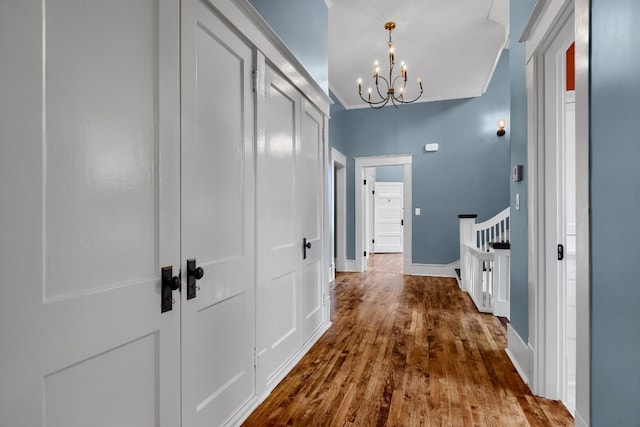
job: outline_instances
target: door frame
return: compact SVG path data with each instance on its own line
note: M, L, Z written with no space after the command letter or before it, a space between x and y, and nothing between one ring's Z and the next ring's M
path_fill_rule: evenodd
M336 204L330 213L331 247L330 254L331 270L330 279L334 280L336 271L340 272L347 271L346 266L347 262L346 255L346 174L347 159L346 156L335 148L331 148L331 167L333 184L332 187L332 201Z
M365 254L365 248L369 247L365 240L366 232L365 208L364 210L367 195L364 190L365 169L370 167L387 166L403 166L403 179L404 187L403 194L404 202L403 206L405 213L411 211L412 201L411 196L412 154L404 155L373 156L367 157L356 157L354 174L355 178L355 218L356 222L355 227L355 272L366 272L368 258ZM405 274L411 265L412 231L412 215L405 214L404 229L403 228L404 250L404 260L403 271Z
M575 21L576 65L576 173L577 285L576 306L577 310L576 377L576 426L588 426L590 419L590 324L589 295L590 291L589 208L589 56L590 7L589 0L566 0L562 2L551 2L547 0L539 0L519 41L526 42L526 77L528 113L527 162L530 177L527 184L528 198L528 231L529 345L531 353L530 387L535 394L545 397L558 396L557 383L549 379L556 371L551 364L557 352L555 337L548 333L551 328L546 324L551 320L546 311L551 284L546 283L545 257L546 253L544 217L545 211L545 177L544 168L545 128L545 88L550 82L546 81L543 65L545 54L568 19L573 16Z

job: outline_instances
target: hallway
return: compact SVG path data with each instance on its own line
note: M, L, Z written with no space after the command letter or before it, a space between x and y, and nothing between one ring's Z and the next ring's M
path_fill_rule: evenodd
M402 275L402 254L379 254L372 257L368 273L339 273L332 288L333 326L247 420L243 426L385 426L572 426L574 421L561 403L534 397L515 371L504 350L506 346L506 331L497 318L477 312L468 296L460 291L454 279Z

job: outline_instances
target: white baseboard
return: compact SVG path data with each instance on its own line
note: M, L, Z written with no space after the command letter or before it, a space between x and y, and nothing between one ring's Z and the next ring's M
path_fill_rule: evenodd
M338 272L356 272L355 265L355 261L344 258L345 259L337 259L336 262L336 266L335 271Z
M267 385L266 391L260 395L255 395L225 426L240 426L262 402L263 403L273 390L300 361L311 348L332 325L332 322L327 322L317 329L316 331L298 351L292 355L287 362L280 367L274 375L272 375Z
M589 427L589 425L580 414L576 411L575 416L575 421L574 426L577 427Z
M411 262L411 260L404 260L404 274L408 275L423 276L430 276L441 277L456 278L455 268L459 268L459 260L449 264L416 264Z
M530 369L533 358L533 351L522 339L511 325L512 324L507 324L507 347L506 352L518 373L522 379L526 384L529 384L529 378L531 378L531 374Z
M329 282L331 282L335 280L336 267L332 264L329 268L329 275L328 273Z
M364 257L358 257L354 262L355 272L365 272L368 262L368 258Z
M338 263L338 265L336 271L339 272L356 272L355 265L355 260L351 260L345 259Z

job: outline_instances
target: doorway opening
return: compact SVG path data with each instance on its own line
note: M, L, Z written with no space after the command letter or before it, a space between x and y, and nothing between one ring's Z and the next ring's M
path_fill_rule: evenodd
M540 27L538 35L530 35L527 48L531 55L527 62L529 129L527 155L530 174L528 185L528 218L530 306L529 313L529 339L532 350L532 391L543 397L560 400L576 418L576 425L585 425L576 408L588 387L588 373L583 370L585 357L577 350L581 345L581 337L588 336L588 323L576 322L578 311L588 309L581 295L588 284L579 282L580 268L578 261L588 253L588 245L584 245L585 237L584 217L580 211L589 211L581 181L588 181L588 164L578 148L587 142L576 137L576 133L585 123L575 114L578 105L575 94L576 73L571 61L574 50L577 29L582 28L582 18L577 28L573 2L567 2L548 23L546 28Z
M411 173L412 155L393 155L389 156L361 157L355 159L355 206L356 232L355 241L356 261L355 270L359 272L366 271L372 249L371 227L372 193L370 182L371 169L388 166L402 166L402 213L410 213L412 204L411 197ZM404 254L403 265L403 272L407 272L407 267L411 265L411 239L412 219L410 214L405 217L401 218L402 250Z
M331 148L331 169L333 197L333 208L330 213L330 224L332 240L330 258L331 262L330 273L330 279L334 280L336 271L340 272L347 271L346 244L346 156L334 148Z

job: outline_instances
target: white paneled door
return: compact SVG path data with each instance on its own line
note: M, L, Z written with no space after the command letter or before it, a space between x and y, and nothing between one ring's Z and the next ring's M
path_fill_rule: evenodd
M398 253L403 252L403 232L404 222L403 182L375 182L375 251L379 253Z
M261 373L261 382L269 382L278 369L300 346L299 309L299 289L300 275L299 266L302 253L302 244L299 228L299 207L297 203L297 165L300 156L298 108L302 97L292 85L271 68L266 67L264 92L259 93L260 108L264 111L264 121L259 124L260 129L264 127L264 141L259 141L258 165L259 223L259 251L262 255L260 267L259 299L266 302L259 311L260 363L258 368Z
M302 337L303 342L307 339L320 327L324 320L323 314L323 255L323 205L322 201L323 175L323 117L306 99L303 104L301 126L301 157L298 175L299 189L298 194L299 200L298 204L301 208L301 231L305 245L303 249L301 303Z
M12 64L3 71L0 90L13 111L0 114L1 225L0 264L4 276L0 294L0 425L13 427L180 426L180 293L173 290L173 310L161 313L160 268L172 264L176 275L180 262L179 236L180 230L179 158L178 49L178 2L162 0L140 0L135 2L58 0L39 2L3 2L0 8L0 38L17 42L1 44L2 57Z
M254 107L252 87L253 50L218 17L209 6L199 0L184 0L182 10L182 253L187 263L181 267L187 286L183 289L182 328L182 413L184 426L216 426L225 424L253 397L255 388L253 353L255 340L254 261L254 204L253 127Z
M264 84L258 83L259 117L265 119L258 123L257 189L258 193L258 250L262 256L258 268L258 300L265 302L258 310L258 348L259 354L258 373L259 393L263 392L278 381L285 372L284 368L306 340L325 321L322 298L323 255L323 171L322 167L324 126L322 116L302 98L299 92L277 72L267 66L264 72Z

